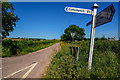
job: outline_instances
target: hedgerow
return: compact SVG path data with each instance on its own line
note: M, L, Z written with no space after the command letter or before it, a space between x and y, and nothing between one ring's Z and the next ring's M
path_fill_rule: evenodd
M25 54L29 54L27 53L32 52L45 48L54 44L59 41L57 40L42 40L44 41L37 40L25 40L17 41L13 41L10 39L8 40L3 40L2 43L2 57L6 57L17 56Z
M75 47L76 46L80 47L79 52L79 61L76 61L76 58L71 55L69 47L72 46L68 43L65 43L61 42L61 50L56 54L52 60L52 61L47 71L46 79L47 78L76 78L83 79L87 78L93 80L93 79L104 78L110 78L108 79L115 78L119 78L120 74L120 62L119 58L120 48L118 45L119 45L119 41L105 41L99 40L101 41L95 41L94 53L93 54L92 69L90 70L88 70L88 65L89 49L89 41L80 41L75 43Z

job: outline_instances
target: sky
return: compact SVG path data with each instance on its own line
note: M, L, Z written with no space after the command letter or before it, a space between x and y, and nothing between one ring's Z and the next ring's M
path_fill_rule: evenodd
M80 28L84 28L85 32L85 37L90 38L91 29L91 25L87 26L86 25L88 22L92 20L92 15L87 14L73 13L65 12L64 9L66 6L73 7L84 8L89 9L93 9L91 8L95 2L12 2L14 6L15 10L15 13L20 19L16 26L14 31L10 33L10 36L8 37L16 38L20 37L21 38L36 38L53 39L60 39L60 37L64 32L64 31L69 25L74 24L80 27ZM95 37L102 37L104 34L106 38L111 37L111 38L115 36L118 38L118 3L116 2L96 2L99 6L98 10L97 8L97 13L98 13L105 8L111 4L113 4L115 8L116 11L111 22L107 23L96 28L95 35Z

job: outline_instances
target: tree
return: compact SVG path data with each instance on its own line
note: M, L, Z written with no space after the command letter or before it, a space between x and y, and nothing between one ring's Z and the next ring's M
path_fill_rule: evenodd
M84 38L85 41L87 41L87 38Z
M61 40L66 42L67 41L71 41L72 39L71 35L69 34L71 33L75 33L74 39L77 40L83 40L85 35L84 30L83 28L79 28L78 26L74 25L70 25L69 27L64 30L64 34L61 36Z
M108 41L109 40L112 38L108 37Z
M96 36L95 41L99 40L101 39L97 37Z
M17 21L21 19L17 17L19 16L16 16L14 12L15 8L14 8L12 3L6 2L2 2L2 38L4 38L8 36L9 36L9 32L11 32L15 29L13 28L16 27L16 22L19 22Z

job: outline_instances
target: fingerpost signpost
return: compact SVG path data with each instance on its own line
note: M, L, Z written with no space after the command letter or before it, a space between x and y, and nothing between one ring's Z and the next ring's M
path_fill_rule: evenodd
M91 24L92 24L91 29L91 33L90 38L91 38L90 42L89 53L88 68L88 70L91 70L92 60L94 46L94 42L95 32L95 28L106 23L111 22L115 12L115 8L114 8L113 4L112 4L103 10L99 13L97 15L97 8L99 7L96 3L91 7L92 9L93 10L80 8L70 7L65 7L65 11L68 12L79 13L88 14L92 14L92 21L88 22L87 25L87 26Z
M97 11L97 8L100 7L96 4L94 4L92 8L93 8L93 10L92 17L93 15L92 21L91 20L88 24L87 22L87 26L91 24L92 23L91 36L90 46L89 55L88 68L88 70L91 70L92 60L94 46L94 42L95 32L95 28L99 26L112 21L113 16L115 12L115 8L114 8L113 4L112 4L106 8L96 15Z

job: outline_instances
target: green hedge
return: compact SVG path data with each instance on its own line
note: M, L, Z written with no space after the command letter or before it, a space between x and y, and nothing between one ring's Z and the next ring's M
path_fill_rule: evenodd
M88 71L88 65L89 49L89 41L79 41L81 42L76 42L75 44L80 47L79 61L77 62L75 57L73 57L70 53L69 46L71 45L68 43L61 43L61 51L58 52L54 57L50 65L47 73L46 78L76 78L83 79L88 78L92 80L94 79L103 78L110 78L108 79L115 78L119 78L120 74L120 62L119 58L120 48L118 45L119 42L117 41L95 41L95 47L93 57L92 67L91 71Z
M29 52L33 52L47 47L52 45L57 42L59 41L57 40L45 40L41 41L35 40L28 40L16 41L12 41L11 39L9 40L3 40L2 43L2 57L19 56L18 55L28 54Z

